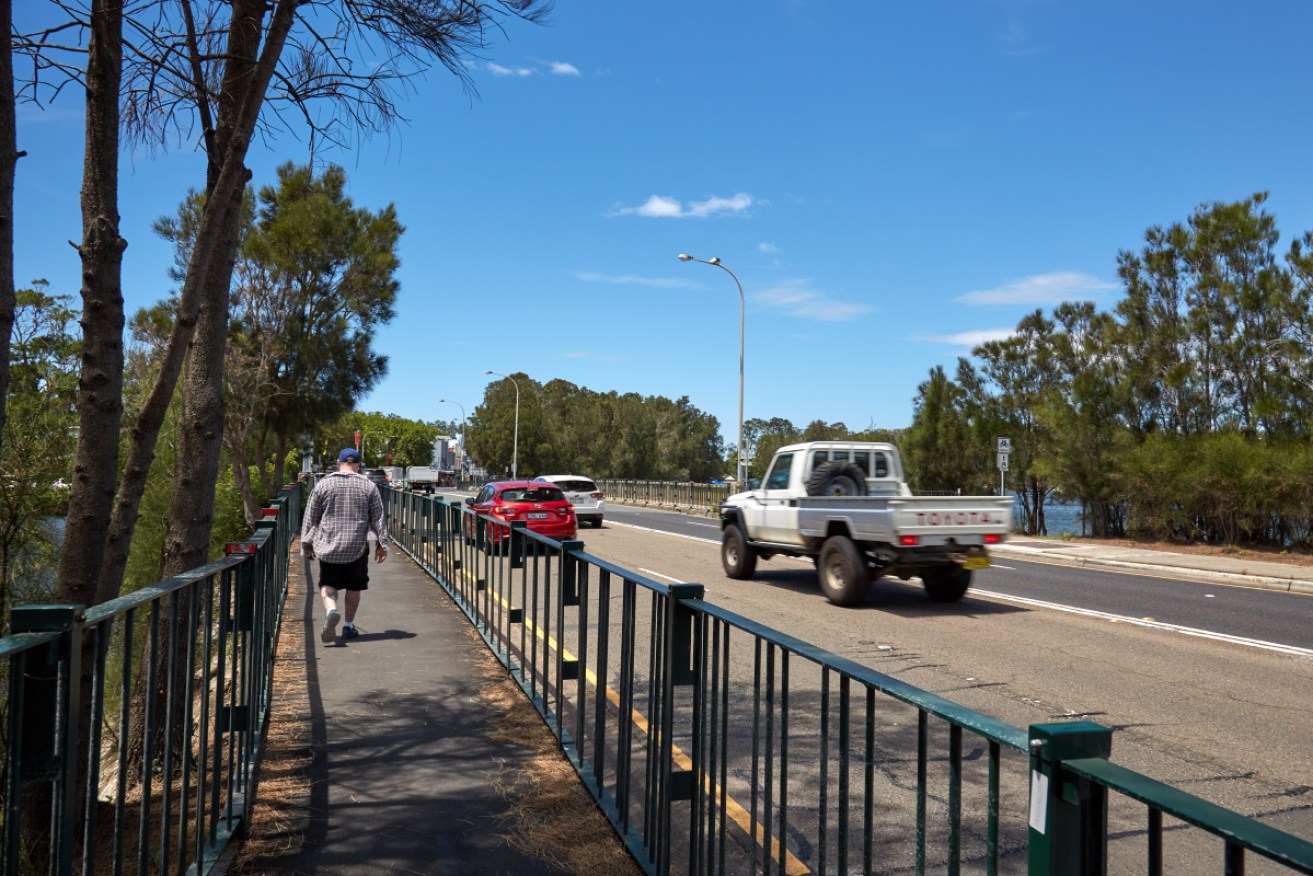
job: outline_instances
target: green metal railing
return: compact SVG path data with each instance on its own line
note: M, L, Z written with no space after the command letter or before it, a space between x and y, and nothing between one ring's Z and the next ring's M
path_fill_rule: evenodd
M4 685L5 727L0 874L210 873L230 840L242 827L254 795L254 779L271 697L273 657L288 579L288 549L301 521L301 486L289 485L268 507L250 539L229 544L223 559L90 609L68 605L22 606L12 610L13 634L0 640L0 663L9 671Z
M657 581L584 552L581 541L552 542L512 523L506 540L488 538L495 522L437 498L385 491L391 534L451 595L544 718L603 812L645 872L804 874L903 872L1077 874L1163 872L1165 831L1220 838L1221 871L1239 875L1247 858L1273 862L1285 872L1313 873L1313 844L1110 763L1111 730L1084 722L1012 727L705 601L701 585ZM1218 854L1206 843L1173 836L1174 873L1215 868ZM1141 809L1139 814L1108 810L1113 795Z

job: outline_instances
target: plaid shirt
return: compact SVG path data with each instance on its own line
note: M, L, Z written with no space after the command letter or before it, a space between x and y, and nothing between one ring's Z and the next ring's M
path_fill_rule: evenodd
M309 544L317 558L332 563L348 563L359 559L368 549L368 532L373 531L380 546L387 547L388 539L381 497L377 486L364 474L345 472L335 472L324 477L314 487L305 510L301 535L302 546Z

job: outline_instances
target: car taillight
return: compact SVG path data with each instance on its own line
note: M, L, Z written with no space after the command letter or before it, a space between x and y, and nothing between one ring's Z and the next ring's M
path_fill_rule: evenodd
M604 498L604 495L602 491L591 492L590 497L597 500L600 500Z
M515 517L517 513L517 509L512 507L499 506L492 509L492 513L496 516L507 519Z
M1002 542L1002 536L998 534L986 534L983 539L985 544L998 544Z
M919 536L913 536L905 535L899 537L899 542L900 546L915 546L919 544Z

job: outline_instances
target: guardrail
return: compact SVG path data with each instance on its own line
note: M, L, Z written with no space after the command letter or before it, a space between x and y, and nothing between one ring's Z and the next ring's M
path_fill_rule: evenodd
M494 522L432 497L389 491L385 493L391 537L447 590L546 721L603 812L645 872L790 874L913 871L1053 874L1162 873L1165 860L1210 860L1218 854L1180 834L1219 839L1223 872L1241 874L1247 855L1273 862L1287 872L1313 873L1313 844L1110 763L1111 730L1086 721L1015 728L714 605L697 584L661 583L586 553L580 541L553 542L512 523L509 537L496 549L487 535ZM1109 831L1109 798L1116 794L1140 811L1116 810L1117 831ZM1170 858L1163 837L1172 833Z
M602 479L595 482L608 500L618 503L668 508L714 514L722 501L736 489L732 485L720 484L707 484L625 479Z
M273 656L288 579L288 549L301 520L301 486L289 485L269 504L250 539L228 544L225 558L86 610L72 605L20 606L11 613L14 634L0 639L0 665L6 668L3 808L0 812L0 874L210 873L250 808L271 693Z

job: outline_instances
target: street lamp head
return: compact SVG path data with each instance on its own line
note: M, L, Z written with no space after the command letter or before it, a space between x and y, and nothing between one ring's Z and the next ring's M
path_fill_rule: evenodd
M685 253L680 253L678 256L678 260L686 262L694 259L694 257Z
M721 260L717 257L713 257L707 261L712 265L719 265Z

